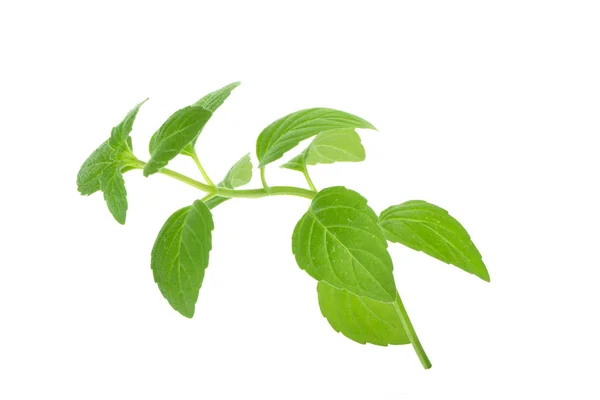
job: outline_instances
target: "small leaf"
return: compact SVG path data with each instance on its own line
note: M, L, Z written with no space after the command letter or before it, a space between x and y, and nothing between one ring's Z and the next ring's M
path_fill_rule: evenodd
M448 214L446 210L421 200L414 200L390 207L382 212L379 223L389 241L403 244L408 247L425 253L446 263L454 265L489 282L490 280L489 274L482 260L481 255L472 241L468 233L458 221Z
M345 289L356 295L370 298L374 300L390 302L396 298L396 290L392 271L393 267L387 248L387 242L383 233L377 222L377 216L361 195L343 187L330 187L319 192L314 198L308 211L296 225L292 238L292 249L299 267L317 280L326 282L339 289Z
M116 148L129 145L130 150L131 148L131 140L129 136L133 126L135 119L140 108L148 99L146 99L135 106L117 126L113 127L111 134L110 143L111 147Z
M189 106L175 112L159 129L152 137L150 143L150 149L151 157L144 169L144 176L148 176L155 173L183 150L197 135L209 119L212 113L204 108L197 106Z
M321 132L317 135L306 149L300 154L281 167L304 172L306 165L329 164L336 162L357 162L364 161L365 157L365 150L361 143L360 137L353 129L343 128Z
M376 129L370 123L358 117L348 113L332 109L322 108L313 108L299 111L288 115L274 122L262 131L257 140L256 151L260 163L259 167L261 168L283 156L283 154L295 147L301 141L316 135L322 132L338 128L359 128Z
M127 198L127 194L123 177L121 170L122 165L118 162L114 162L110 164L103 170L101 178L101 189L104 194L104 198L107 204L109 210L116 220L121 224L125 224L127 208L128 208Z
M197 200L190 206L182 208L170 216L161 229L152 250L151 259L151 265L155 281L163 295L174 309L189 318L193 316L200 289L209 260L209 255L212 245L213 220L210 211L203 202Z
M383 346L392 345L409 344L410 340L407 335L393 303L376 301L365 297L359 297L345 290L338 289L322 281L317 286L319 305L322 313L335 331L340 332L348 338L361 344L370 343Z
M233 189L248 184L252 177L252 171L253 167L249 156L251 155L247 154L235 163L230 169L223 180L217 186L229 189ZM220 196L216 196L206 201L205 203L209 209L212 209L230 198Z
M240 85L240 82L238 81L225 86L219 89L208 94L192 105L196 106L200 106L214 113L224 102L229 96L234 89ZM188 144L182 152L181 154L190 155L194 154L194 150L195 144L198 138L201 133L203 128L202 128L195 137L190 144Z
M304 172L306 169L306 164L305 160L306 156L306 152L304 150L303 152L291 159L287 162L285 164L281 165L281 169L282 168L288 169L300 172Z
M246 154L232 166L226 175L222 182L220 182L218 186L230 189L233 189L245 185L251 181L252 175L252 165L249 154Z
M77 181L78 191L83 195L90 195L101 189L100 183L102 174L105 168L113 162L115 161L115 150L109 146L109 139L103 143L88 157L79 170L77 177Z
M119 223L124 224L126 219L127 205L127 195L122 174L136 167L129 162L136 159L132 154L132 140L129 135L132 129L135 118L141 106L147 99L134 107L119 124L112 129L111 137L100 145L88 158L83 164L78 173L77 184L79 192L83 195L90 195L102 189L104 198L111 213Z

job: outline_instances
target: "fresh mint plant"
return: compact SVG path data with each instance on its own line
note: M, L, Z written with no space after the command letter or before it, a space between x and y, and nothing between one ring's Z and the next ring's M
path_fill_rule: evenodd
M364 161L365 152L356 129L376 129L370 123L349 113L327 108L314 108L294 112L270 124L258 136L256 148L262 187L255 189L236 189L251 182L253 167L248 153L232 166L221 182L215 185L204 169L196 152L196 141L213 114L240 83L234 82L173 113L154 134L150 141L150 158L146 163L134 156L130 134L138 112L145 101L136 105L112 131L110 137L95 150L83 164L77 176L78 191L85 196L102 190L109 211L120 224L125 223L128 204L123 173L138 169L146 176L159 173L178 180L206 193L204 197L172 214L159 232L151 253L151 270L162 294L176 311L189 318L193 316L209 260L214 226L211 209L232 198L258 198L277 195L299 196L310 200L306 213L301 217L292 233L292 249L298 265L317 281L318 300L322 314L334 329L354 341L385 346L411 343L424 367L430 368L431 364L418 338L395 285L392 260L388 251L388 242L399 243L462 269L486 281L490 279L480 254L462 225L442 208L420 200L414 200L391 206L378 215L359 193L341 186L317 189L310 178L308 167L317 164ZM266 166L278 160L304 140L315 137L300 154L283 164L283 168L301 172L306 178L308 189L291 186L268 186L265 175ZM203 182L166 168L169 161L179 155L191 157L199 169Z

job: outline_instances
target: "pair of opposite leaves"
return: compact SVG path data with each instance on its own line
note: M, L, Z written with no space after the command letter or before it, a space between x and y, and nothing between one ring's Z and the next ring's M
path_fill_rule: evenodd
M318 281L318 294L321 311L335 330L360 343L368 342L380 345L410 343L395 308L397 293L392 273L392 262L387 250L387 240L400 243L457 266L488 281L489 276L479 253L462 226L443 209L422 201L410 201L387 209L378 217L358 193L342 187L331 187L317 193L308 211L299 221L292 236L293 250L299 265ZM198 201L175 212L162 227L152 251L152 269L158 286L173 308L189 318L193 315L211 247L211 234L214 227L210 209L228 199L216 196L204 202ZM316 136L307 149L282 167L304 172L308 165L341 161L363 161L365 153L355 128L375 128L363 119L337 110L314 108L290 114L269 125L257 138L257 154L262 167L280 158L304 139ZM110 210L119 222L124 223L127 206L122 173L133 167L128 164L131 147L130 131L142 101L112 131L111 136L84 164L78 176L78 186L83 195L102 190ZM150 143L151 160L144 166L144 175L155 173L178 154L193 155L195 142L212 114L240 83L236 82L209 94L197 102L174 113L153 136ZM219 186L232 189L249 183L252 173L250 158L247 154L233 166Z

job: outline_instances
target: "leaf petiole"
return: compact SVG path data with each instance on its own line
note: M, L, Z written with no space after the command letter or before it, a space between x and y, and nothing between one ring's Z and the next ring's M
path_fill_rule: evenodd
M260 176L262 185L265 190L268 190L269 187L266 181L265 170L264 166L263 168L262 166L260 169Z
M413 347L421 363L425 369L430 369L432 365L424 349L421 344L408 315L400 297L399 293L397 292L396 300L394 302L394 306L402 324Z
M202 175L208 185L212 186L216 186L215 185L212 180L211 180L203 167L195 150L194 150L191 156Z
M309 175L307 166L305 166L302 172L307 182L310 189L316 192L317 190Z
M201 199L202 202L207 203L205 202L217 196L216 194L212 193L210 194L208 194Z

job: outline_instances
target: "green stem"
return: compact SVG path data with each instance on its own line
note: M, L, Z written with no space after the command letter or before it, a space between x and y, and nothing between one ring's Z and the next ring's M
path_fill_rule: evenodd
M171 170L166 168L161 168L158 172L187 184L203 191L211 194L216 193L216 187L208 185L191 178L187 176Z
M191 156L201 173L205 180L207 184L211 186L215 186L214 184L204 169L197 155L196 151L194 151Z
M231 198L259 198L274 195L291 195L311 199L317 194L313 191L292 186L275 186L266 188L239 190L210 186L175 171L163 167L159 172L160 173L180 181L205 192L213 196L219 196ZM143 169L146 163L142 161L138 160L130 165L139 169Z
M317 190L308 172L308 168L305 166L303 170L303 173L306 180L310 189L316 192L317 192Z
M218 196L214 193L210 193L212 194L208 194L201 199L202 202L205 202L211 199L212 198Z
M424 350L416 333L400 297L399 293L397 291L397 296L395 301L394 306L409 339L412 344L415 351L416 352L421 363L425 369L430 369L432 365L427 355Z
M263 187L266 190L268 190L269 187L266 181L265 173L265 169L266 168L262 167L260 169L260 176Z
M313 199L316 194L315 192L305 189L292 186L274 186L260 189L236 190L220 188L217 189L216 194L224 197L235 198L258 198L276 195L291 195L309 199Z

